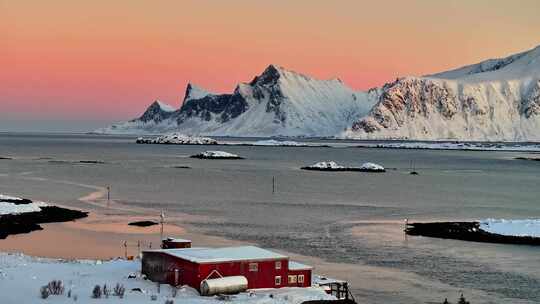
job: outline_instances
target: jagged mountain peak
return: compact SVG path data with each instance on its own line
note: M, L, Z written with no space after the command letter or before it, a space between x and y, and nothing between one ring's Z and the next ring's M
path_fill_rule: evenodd
M210 92L197 85L190 82L189 82L186 88L185 96L184 98L184 102L189 101L187 100L199 99L203 98L209 95L213 95L214 94Z
M296 82L319 81L332 81L336 82L343 83L339 78L334 78L327 80L322 80L312 77L306 75L283 67L275 64L270 64L262 73L254 78L249 84L252 85L273 85L278 83L279 81L284 82Z
M270 64L262 73L254 78L249 84L252 85L271 85L277 83L279 79L283 76L285 72L285 68L272 64Z
M158 122L170 117L173 113L177 111L174 107L168 104L156 99L146 110L138 119L132 120L132 122L135 121L149 122L151 121Z
M160 111L168 112L172 112L176 111L176 108L158 99L156 99L149 107L147 111L151 109L162 110Z

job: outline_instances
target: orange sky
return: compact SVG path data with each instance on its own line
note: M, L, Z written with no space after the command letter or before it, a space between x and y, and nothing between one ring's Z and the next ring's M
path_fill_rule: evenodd
M237 82L250 80L272 62L320 78L339 77L353 88L364 89L382 84L398 76L430 73L525 50L540 44L540 1L465 0L461 1L423 0L412 1L304 0L241 1L237 0L114 0L75 1L71 0L0 0L0 120L122 120L138 116L153 99L159 98L179 107L188 80L217 92L230 92Z

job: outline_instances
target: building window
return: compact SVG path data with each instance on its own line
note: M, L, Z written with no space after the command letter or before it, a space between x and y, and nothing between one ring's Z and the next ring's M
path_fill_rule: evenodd
M298 275L298 283L303 284L304 282L304 275Z
M281 261L276 261L275 264L275 269L277 270L281 269Z
M249 263L249 271L252 272L257 272L258 270L258 263Z
M295 275L289 275L288 278L288 283L291 284L296 284L297 280L297 276Z
M281 285L281 276L276 276L275 279L275 284L276 286Z

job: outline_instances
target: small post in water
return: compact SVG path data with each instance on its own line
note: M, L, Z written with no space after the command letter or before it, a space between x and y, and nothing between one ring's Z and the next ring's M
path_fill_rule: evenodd
M110 203L110 197L111 187L109 186L107 186L107 207L109 207Z
M160 216L160 222L161 226L160 231L160 242L164 241L163 240L164 225L165 217L163 210L162 209Z
M275 191L275 176L273 176L272 179L272 192L274 195Z

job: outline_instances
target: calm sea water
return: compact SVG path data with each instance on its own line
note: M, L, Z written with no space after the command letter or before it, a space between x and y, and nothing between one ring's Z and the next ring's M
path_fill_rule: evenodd
M521 153L491 152L366 149L351 147L329 148L228 146L224 147L145 145L136 145L131 137L76 135L0 134L0 155L14 160L0 160L0 193L10 193L76 206L82 204L76 199L89 191L87 187L112 185L114 197L127 206L161 209L192 214L204 219L181 223L203 233L254 242L263 246L321 258L331 262L349 264L354 278L354 294L370 303L418 303L418 291L429 294L446 288L470 293L478 301L484 303L540 303L540 247L484 244L416 237L405 237L402 231L404 218L410 221L447 220L466 220L488 218L540 218L540 162L514 160ZM333 160L348 165L358 165L367 161L379 163L390 169L384 175L349 172L336 173L303 171L298 168L321 160ZM187 156L207 149L218 149L245 156L246 160L197 160ZM385 276L377 280L378 270L382 273L395 273L395 281ZM76 164L82 160L101 160L105 164ZM376 269L369 276L354 265ZM421 175L410 176L412 162ZM180 165L189 165L191 169L173 168ZM275 181L275 192L271 191L273 177ZM430 291L435 284L439 289Z

